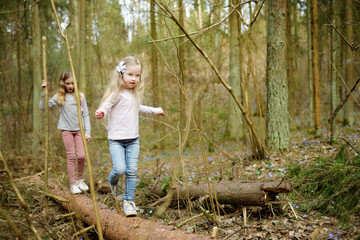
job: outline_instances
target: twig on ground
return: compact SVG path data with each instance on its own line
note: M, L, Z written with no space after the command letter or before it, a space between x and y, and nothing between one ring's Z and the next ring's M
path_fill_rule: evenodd
M205 214L201 213L185 220L177 225L178 228L182 226L188 222L193 220L204 215Z
M73 235L71 239L73 239L82 234L87 232L88 231L92 229L95 229L95 225L92 225L86 228L83 228L83 229L77 232Z
M294 214L296 219L298 218L298 217L293 207L289 201L288 203L289 205Z
M75 215L75 212L71 212L69 213L60 215L54 218L57 220L62 218L69 217Z
M39 194L40 193L46 196L53 198L55 200L63 202L69 202L69 200L63 198L52 194L41 190L39 190Z
M342 139L359 155L360 153L359 149L358 151L357 148L350 143L344 136Z

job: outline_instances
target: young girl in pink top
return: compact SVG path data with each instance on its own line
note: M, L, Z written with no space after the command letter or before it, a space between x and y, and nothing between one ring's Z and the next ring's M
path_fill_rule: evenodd
M160 115L164 115L162 108L156 108L145 106L140 104L144 85L141 76L142 70L140 62L136 57L128 56L123 59L116 68L111 76L110 83L102 99L101 105L95 113L96 119L101 119L108 116L108 132L109 146L113 167L108 179L112 193L119 200L119 188L118 184L120 177L126 174L124 202L124 212L126 216L136 216L138 209L134 202L134 195L136 184L137 164L139 153L139 112L146 113L150 113Z

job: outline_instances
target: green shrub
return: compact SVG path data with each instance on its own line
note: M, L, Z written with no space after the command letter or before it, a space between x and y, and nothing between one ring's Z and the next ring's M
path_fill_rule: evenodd
M294 188L294 192L298 194L296 198L303 203L302 209L307 210L315 209L327 215L335 216L344 222L348 219L350 215L360 213L360 208L359 204L360 196L360 157L357 156L350 160L350 154L346 153L345 148L347 146L342 146L335 159L329 159L317 158L316 160L302 164L297 164L289 166L289 175L295 184Z

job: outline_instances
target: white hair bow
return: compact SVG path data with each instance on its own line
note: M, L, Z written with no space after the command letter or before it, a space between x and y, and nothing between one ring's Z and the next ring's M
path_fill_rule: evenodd
M126 69L126 66L124 61L121 61L117 67L116 65L116 68L117 72L122 73L124 73Z

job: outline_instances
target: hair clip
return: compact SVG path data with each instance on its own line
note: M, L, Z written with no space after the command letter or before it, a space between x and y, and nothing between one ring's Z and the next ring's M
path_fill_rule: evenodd
M126 66L124 61L121 61L117 67L116 65L116 68L117 72L122 73L124 73L126 69Z

